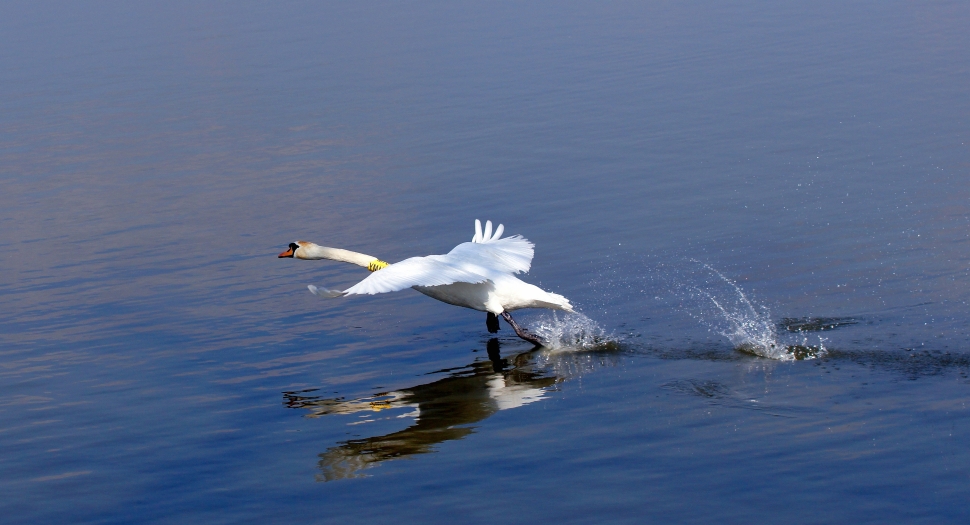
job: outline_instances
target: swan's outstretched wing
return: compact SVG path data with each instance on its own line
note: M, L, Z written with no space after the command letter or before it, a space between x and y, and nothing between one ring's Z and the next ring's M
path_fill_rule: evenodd
M362 294L373 294L397 291L416 286L434 286L452 284L457 282L478 283L485 282L494 276L495 272L484 266L470 262L463 262L448 254L410 258L388 266L374 273L345 291L345 295Z
M435 286L451 284L459 282L472 283L480 283L495 279L502 275L529 271L534 250L531 243L519 235L485 244L467 242L459 245L447 254L411 258L388 266L372 274L362 281L345 291L345 295L360 294L373 294L397 291L416 286Z
M386 293L401 290L415 286L435 286L452 284L457 282L478 283L496 279L500 276L529 271L534 253L534 244L518 235L504 239L500 238L505 229L501 224L492 235L492 224L488 220L483 234L480 221L476 220L476 234L472 242L461 243L447 254L415 257L390 265L372 274L360 282L344 291L331 290L310 286L310 292L322 297L339 297L345 295Z
M446 255L454 260L474 262L503 273L517 273L529 271L534 254L534 246L531 242L519 235L482 242L468 242L460 244Z
M461 243L445 255L429 255L425 257L414 257L390 265L383 269L373 273L362 281L347 289L344 293L348 295L393 292L414 286L437 286L456 283L482 283L486 281L493 281L500 276L514 273L527 272L532 264L533 244L520 236L516 236L485 244L467 242Z
M490 260L500 270L512 273L527 272L530 268L534 252L534 246L531 242L519 235L501 239L504 229L504 225L500 224L492 235L492 221L486 221L484 232L480 221L475 219L475 234L471 242L474 246L464 243L459 245L448 254L458 256L479 257Z

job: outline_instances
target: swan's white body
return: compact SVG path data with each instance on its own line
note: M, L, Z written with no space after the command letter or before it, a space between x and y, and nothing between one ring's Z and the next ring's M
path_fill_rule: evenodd
M458 283L430 287L414 286L414 289L430 297L449 304L497 314L527 308L542 308L562 310L572 312L572 307L566 298L560 295L547 292L512 275L497 276L494 281L489 281L482 283Z
M376 262L378 270L360 282L344 291L330 290L310 285L309 290L318 296L331 298L350 295L383 293L412 288L428 296L446 303L499 315L522 308L546 308L572 312L572 307L565 297L541 289L517 278L514 274L529 271L534 252L533 244L519 235L501 239L504 227L500 224L493 236L491 222L487 221L484 233L480 222L476 220L476 232L471 242L461 243L447 254L411 258L389 265L370 256L349 251L323 247L307 242L293 243L290 251L280 255L305 259L329 259L349 262L373 269Z

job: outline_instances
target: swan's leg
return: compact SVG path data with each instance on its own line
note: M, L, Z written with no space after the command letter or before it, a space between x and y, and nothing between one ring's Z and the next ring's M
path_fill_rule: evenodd
M486 325L489 333L497 333L500 328L499 322L497 316L491 312L487 312Z
M515 331L516 335L525 340L532 343L537 346L543 346L542 341L535 335L518 326L511 316L506 310L501 315L512 328Z

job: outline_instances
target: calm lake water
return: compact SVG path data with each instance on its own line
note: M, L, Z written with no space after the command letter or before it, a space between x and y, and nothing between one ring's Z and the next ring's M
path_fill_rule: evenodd
M176 2L161 4L7 2L0 9L0 513L5 523L967 523L970 512L970 6L964 2L565 2L518 3ZM360 251L391 261L446 251L472 237L474 219L491 219L537 244L527 281L567 296L584 316L523 312L517 318L555 343L535 352L506 327L492 340L481 312L450 307L412 291L323 302L306 291L309 284L342 288L363 278L367 271L337 262L278 259L275 255L296 239Z

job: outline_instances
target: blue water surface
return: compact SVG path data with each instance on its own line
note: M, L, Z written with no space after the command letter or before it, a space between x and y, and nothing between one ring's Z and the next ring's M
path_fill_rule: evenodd
M970 502L970 254L970 6L962 2L568 2L438 2L172 2L161 5L102 2L7 2L0 10L0 509L7 523L967 523ZM537 244L532 270L523 279L568 297L584 317L532 311L515 316L556 343L536 351L504 327L493 339L481 313L439 303L413 291L324 301L307 292L307 284L343 288L365 277L366 270L334 262L276 258L297 239L363 252L390 261L446 251L472 237L474 219L490 219ZM751 341L776 341L774 359Z

